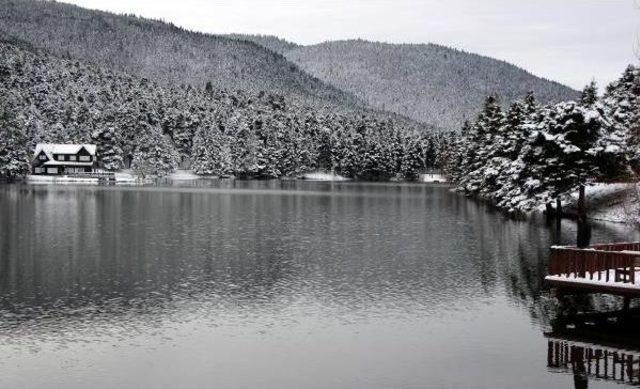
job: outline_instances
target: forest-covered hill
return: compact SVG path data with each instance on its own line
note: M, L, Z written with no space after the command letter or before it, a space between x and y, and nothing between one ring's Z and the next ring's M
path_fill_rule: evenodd
M285 40L276 36L270 35L258 35L236 34L228 34L223 36L233 39L239 40L243 40L253 42L267 48L272 51L283 55L292 50L303 46L296 43Z
M301 70L281 55L252 42L221 36L191 32L163 22L85 9L75 6L57 2L25 0L0 0L0 38L21 40L58 56L70 58L105 66L156 82L178 86L183 84L201 88L210 80L215 88L252 91L267 91L284 95L290 99L316 105L361 106L360 102L352 95L330 86Z
M288 100L314 106L330 105L338 109L372 109L381 117L387 111L436 127L448 129L458 128L465 119L469 119L487 95L495 93L500 95L505 105L533 89L543 104L574 98L577 92L559 84L536 77L508 63L435 45L402 45L375 43L358 40L333 42L309 46L302 46L273 36L215 35L193 32L159 21L86 9L58 2L27 0L0 0L0 39L17 39L56 55L111 68L167 85L190 85L198 89L210 81L214 88L254 92L265 91L286 96Z
M561 84L537 77L509 63L502 61L433 44L391 44L354 40L330 42L308 46L285 44L277 37L247 36L242 37L278 51L310 74L342 90L352 93L373 107L393 112L443 128L458 128L466 119L473 119L478 107L487 95L498 94L505 106L523 96L533 90L541 103L551 103L577 98L577 92Z
M0 177L11 178L27 173L32 150L36 142L61 143L97 143L100 165L106 170L117 170L131 162L134 169L144 174L163 175L173 171L180 161L190 163L196 173L204 175L231 175L253 178L290 177L317 170L332 171L349 177L372 180L381 180L397 177L412 179L421 171L435 166L439 150L444 147L442 136L428 134L405 121L383 120L360 113L341 113L332 108L311 108L292 103L283 97L272 93L221 90L210 87L196 89L189 86L173 87L100 66L57 57L38 49L19 44L0 41Z

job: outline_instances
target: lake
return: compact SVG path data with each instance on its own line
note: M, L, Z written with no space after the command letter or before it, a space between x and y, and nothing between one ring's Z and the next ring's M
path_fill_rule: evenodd
M539 220L515 221L439 186L397 184L317 183L290 181L201 181L145 187L109 187L1 185L0 193L0 388L36 387L85 388L90 387L345 388L574 388L572 373L547 368L548 332L554 304L543 284L549 244L575 242L575 223L564 220L560 231ZM640 239L637 233L619 224L594 224L593 241ZM620 387L605 380L590 380L589 388Z

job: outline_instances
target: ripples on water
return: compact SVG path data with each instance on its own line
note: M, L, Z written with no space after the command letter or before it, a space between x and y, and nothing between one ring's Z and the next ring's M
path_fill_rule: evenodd
M542 328L549 323L541 296L548 245L553 242L572 243L575 229L568 221L559 234L536 220L515 222L437 186L254 182L200 181L182 186L133 188L13 185L0 187L0 334L0 384L15 386L83 386L348 387L506 387L515 384L525 387L567 387L568 377L547 373ZM595 226L595 240L638 238L622 227Z

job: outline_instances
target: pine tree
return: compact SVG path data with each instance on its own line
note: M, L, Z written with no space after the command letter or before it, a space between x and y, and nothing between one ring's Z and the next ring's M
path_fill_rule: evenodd
M612 144L611 150L618 147L627 154L630 166L636 174L640 173L640 68L629 66L622 75L620 79L610 84L602 100L602 110L607 119L606 132L606 136ZM625 139L625 145L620 147L620 139Z
M523 101L524 113L527 115L532 115L536 113L538 109L538 105L537 100L533 91L529 91L525 96L524 100Z
M99 163L102 168L108 171L117 171L123 168L123 159L122 155L123 153L119 146L119 143L117 137L117 133L113 127L109 127L105 129L94 131L92 135L92 140L97 146L97 158Z
M194 138L192 156L193 154L193 163L192 168L196 174L214 176L225 176L233 173L232 159L229 144L224 135L217 126L207 126L198 129Z
M435 161L436 146L432 138L425 136L406 136L403 140L401 159L400 173L402 177L407 180L413 180L417 179L420 173L424 171L427 167L433 167Z
M596 83L593 79L583 90L581 94L580 100L580 104L586 107L590 107L596 104L597 100L598 102L597 87Z
M470 137L467 143L474 146L468 149L463 165L467 166L467 170L461 180L461 184L465 191L471 194L477 194L483 187L483 182L493 182L495 178L499 173L494 164L490 165L486 163L492 158L495 146L494 142L500 138L499 134L504 122L504 116L499 105L497 96L490 94L486 99L482 110L476 122L471 126Z
M143 177L152 176L157 176L161 177L171 173L177 168L177 153L168 139L159 132L161 131L152 128L143 132L138 139L137 146L133 156L132 168L135 172Z
M15 116L16 106L12 99L6 91L0 90L0 179L6 179L11 181L24 176L28 174L30 170L30 161L28 147L29 143L24 127Z

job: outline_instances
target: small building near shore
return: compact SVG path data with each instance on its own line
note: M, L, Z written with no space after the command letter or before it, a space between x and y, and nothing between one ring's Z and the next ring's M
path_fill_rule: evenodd
M431 172L419 174L418 181L418 182L425 183L446 183L447 181L446 177L442 172L438 171L434 171L432 172Z
M84 173L93 173L97 165L96 153L97 147L93 144L45 144L43 143L36 146L32 163L32 174L37 175L64 175Z

